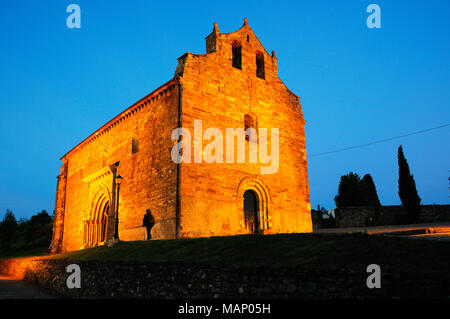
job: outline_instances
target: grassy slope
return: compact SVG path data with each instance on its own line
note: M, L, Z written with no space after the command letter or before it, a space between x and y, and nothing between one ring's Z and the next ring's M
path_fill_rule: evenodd
M36 256L40 256L47 255L48 253L48 245L46 246L35 247L27 248L23 248L16 250L4 250L0 249L0 258L16 258L21 257Z
M28 221L21 223L13 238L11 248L5 248L0 244L0 258L9 258L48 254L50 242L51 242L53 223L51 222L44 225L34 225L32 229L27 225Z
M147 242L123 242L110 249L104 246L51 256L50 258L65 258L83 260L121 260L144 261L178 261L231 266L251 266L294 267L304 269L321 269L328 270L346 268L361 270L373 263L378 264L385 270L418 273L425 272L446 272L450 267L450 246L448 242L374 236L359 234L333 235L303 234L281 234L264 236L252 235L173 240L158 240Z

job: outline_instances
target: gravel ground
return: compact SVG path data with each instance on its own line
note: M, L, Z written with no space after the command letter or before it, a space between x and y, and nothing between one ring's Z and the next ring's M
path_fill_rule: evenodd
M57 297L41 289L35 287L29 284L22 281L12 279L11 277L0 274L0 299L53 299Z

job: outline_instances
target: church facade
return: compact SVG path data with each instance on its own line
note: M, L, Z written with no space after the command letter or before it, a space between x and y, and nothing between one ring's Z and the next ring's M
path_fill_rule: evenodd
M118 216L118 235L121 240L144 240L146 235L142 220L146 210L150 208L156 223L152 230L152 239L219 236L254 233L265 234L312 231L303 116L299 98L288 89L278 76L276 52L269 54L263 47L245 19L242 27L233 33L221 33L216 23L211 34L206 37L206 54L186 53L180 57L173 78L122 112L93 133L61 158L62 163L57 182L53 235L51 249L53 253L69 251L100 245L113 238ZM214 137L201 134L199 140L194 132L200 128L204 133L209 127L224 133L231 128L241 128L246 132L256 132L256 135L235 136L234 160L225 159L225 143L214 146L223 145L224 161L195 161L196 150L204 154ZM267 129L268 134L277 137L277 147L273 147L274 139L268 138L264 146L276 156L276 167L270 173L263 173L263 168L273 164L259 158L255 161L250 160L250 151L261 148L264 138L261 129ZM192 134L173 137L176 128L182 128ZM173 159L174 149L180 145L181 162ZM240 150L247 154L244 162L237 160ZM192 152L185 148L192 141ZM123 178L119 188L118 175Z

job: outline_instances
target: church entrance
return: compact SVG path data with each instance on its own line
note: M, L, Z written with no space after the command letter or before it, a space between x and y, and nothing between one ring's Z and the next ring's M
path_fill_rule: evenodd
M110 208L109 202L107 202L104 206L101 214L99 217L98 223L100 228L99 231L98 240L99 242L103 242L106 240L107 228L108 215Z
M92 217L84 222L84 234L83 243L84 247L89 247L96 246L106 241L108 220L108 215L110 210L110 206L109 201L108 202L104 196L99 201L94 212L93 213Z
M259 208L258 199L257 194L251 190L246 190L243 196L244 204L244 215L245 225L249 232L254 234L260 232Z

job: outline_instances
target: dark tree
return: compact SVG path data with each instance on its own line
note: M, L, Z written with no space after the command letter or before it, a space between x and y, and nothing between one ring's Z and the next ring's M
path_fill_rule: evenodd
M339 208L357 206L364 206L364 198L362 190L360 184L360 178L358 174L351 172L349 174L341 176L341 177L338 189L338 195L336 195L334 199L336 204L336 207Z
M52 217L48 214L46 210L42 210L41 212L37 214L32 216L30 220L30 223L34 225L38 225L40 226L48 224L52 222Z
M414 223L418 222L420 214L420 208L421 200L418 195L415 182L413 177L410 173L409 166L405 158L402 147L401 145L398 149L399 181L398 179L399 189L399 196L401 200L403 206L409 218L409 222Z
M372 178L370 174L366 174L361 180L361 186L364 197L364 201L366 206L372 206L370 207L380 208L381 204L378 197L376 188Z
M4 247L6 248L10 248L12 243L13 237L15 234L18 228L18 224L14 215L12 211L8 209L7 210L7 211L2 222L0 224L0 244Z
M364 198L364 200L365 206L369 206L374 208L375 216L375 223L378 223L381 204L378 197L375 185L372 178L370 174L366 174L361 180L361 187Z
M44 210L37 214L32 216L25 226L26 231L25 232L28 243L30 243L44 235L48 235L48 231L52 222L52 217Z

